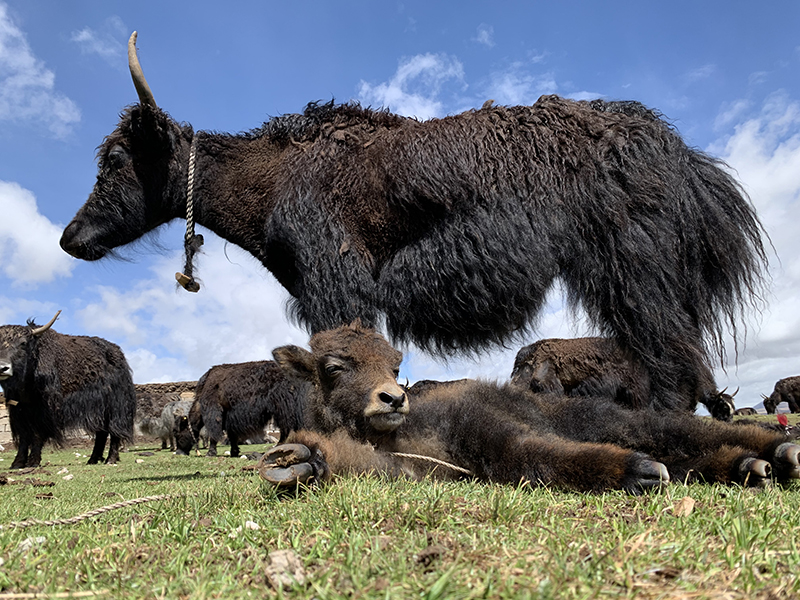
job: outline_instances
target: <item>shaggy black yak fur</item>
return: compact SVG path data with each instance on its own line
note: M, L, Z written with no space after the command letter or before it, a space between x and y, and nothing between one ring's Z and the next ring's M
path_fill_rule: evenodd
M513 386L469 380L455 385L437 386L411 399L395 381L402 355L374 331L355 324L311 336L311 352L292 345L274 349L274 359L290 374L312 384L304 428L290 435L287 444L267 451L259 464L260 475L272 483L291 486L313 478L324 480L337 473L378 471L418 478L430 473L437 477L461 477L460 472L416 458L401 457L393 453L407 453L439 459L469 471L476 479L512 484L524 482L588 491L624 489L634 493L672 481L698 481L761 485L772 476L780 481L800 477L799 446L786 442L786 436L757 427L737 426L676 411L628 410L609 399L544 396Z
M256 130L236 135L198 131L174 120L157 106L136 58L134 34L129 44L129 60L141 102L125 109L117 127L98 148L99 174L92 193L62 234L61 247L75 257L92 261L170 221L186 217L190 148L197 149L193 180L193 220L253 254L292 295L291 313L313 333L361 319L367 325L385 325L391 338L442 355L474 352L522 338L543 309L548 291L560 279L572 305L582 306L602 335L612 336L641 360L650 374L654 405L671 409L682 404L678 388L686 381L698 380L714 354L721 356L725 325L735 333L741 311L758 305L766 264L761 225L750 202L720 161L686 145L674 128L657 113L636 102L578 101L545 95L531 106L491 106L424 122L353 104L309 104L304 113L275 117Z
M795 376L782 379L776 382L773 392L768 396L762 396L764 401L764 406L769 414L774 414L779 404L783 402L787 402L790 412L795 413L800 413L800 376Z
M630 351L623 348L613 338L590 337L565 339L543 339L522 348L517 353L511 376L511 382L529 389L534 392L548 392L571 396L603 395L614 398L619 404L632 408L659 407L653 401L649 373ZM697 379L679 382L679 397L683 401L676 407L692 412L696 410L698 402L704 404L714 418L730 422L735 408L733 395L717 390L711 370L700 364Z
M239 456L239 445L251 436L262 435L267 424L273 420L280 431L280 441L285 440L290 431L297 429L301 424L307 386L286 380L280 367L272 361L256 361L244 363L215 365L198 380L194 402L189 412L189 419L195 440L204 424L209 438L208 456L217 456L217 444L222 441L226 432L231 446L230 455L234 457Z
M13 438L18 450L10 468L36 467L40 464L43 445L49 441L62 443L67 430L82 429L95 435L95 443L87 464L96 464L103 459L106 440L110 437L109 451L105 463L118 463L121 442L132 440L136 398L130 368L119 346L100 338L59 334L51 328L57 316L46 325L39 328L32 320L25 325L7 325L0 327L0 385L5 393Z

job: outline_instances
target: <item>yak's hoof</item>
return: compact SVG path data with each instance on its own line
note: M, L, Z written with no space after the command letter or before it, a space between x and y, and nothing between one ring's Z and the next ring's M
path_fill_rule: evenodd
M261 460L266 464L281 467L307 462L311 457L311 451L307 446L300 444L283 444L272 448L265 452Z
M669 484L670 478L668 471L665 465L659 462L646 458L639 458L629 467L629 471L624 488L631 493L635 494L639 494L647 490L664 486Z
M776 472L776 476L779 480L792 479L800 479L800 445L786 442L777 447L774 453L774 464Z
M266 467L259 469L260 476L266 481L278 487L294 487L298 484L303 484L308 482L313 476L313 467L308 463L300 463L286 468L272 467Z
M742 485L750 487L765 487L769 482L772 472L772 467L768 462L757 458L750 457L744 459L739 466L739 477Z
M265 452L258 461L257 469L262 479L280 488L295 487L299 484L304 484L314 477L314 467L308 462L312 455L309 448L300 444L285 444L273 448Z

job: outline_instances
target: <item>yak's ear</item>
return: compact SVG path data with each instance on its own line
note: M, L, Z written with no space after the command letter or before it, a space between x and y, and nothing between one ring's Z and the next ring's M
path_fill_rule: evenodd
M173 124L169 117L157 107L143 106L138 105L131 108L131 131L133 135L132 143L137 146L136 150L149 155L159 156L171 153L175 144L175 136L173 130Z
M273 349L273 357L276 362L287 375L303 380L313 382L315 378L315 373L313 356L309 351L294 345L288 345Z

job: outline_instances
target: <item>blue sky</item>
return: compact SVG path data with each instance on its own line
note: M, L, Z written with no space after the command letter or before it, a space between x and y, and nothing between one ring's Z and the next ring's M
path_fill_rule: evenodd
M501 104L531 104L542 94L555 93L572 98L636 99L663 112L691 144L727 160L750 195L775 246L768 310L748 321L746 345L717 374L719 386L741 387L738 405L755 405L779 378L800 373L800 241L800 4L793 0L756 5L750 2L440 2L140 2L0 0L0 323L22 323L31 316L42 322L63 308L57 329L66 333L98 335L119 343L127 355L137 382L195 379L213 364L268 358L273 347L287 343L305 344L308 335L289 323L283 311L286 293L252 257L206 232L207 243L199 264L205 287L197 296L175 290L173 275L181 264L182 223L163 228L156 240L124 252L129 260L86 263L70 258L58 248L59 233L90 193L96 173L95 149L115 126L121 109L137 100L124 57L127 37L138 29L140 59L158 104L175 118L199 129L235 132L253 128L274 115L301 111L310 100L352 100L424 119L477 107L490 98ZM410 348L401 375L410 379L479 376L506 379L517 348L500 349L477 359L438 363ZM533 340L539 337L569 337L592 333L578 315L567 315L556 290Z

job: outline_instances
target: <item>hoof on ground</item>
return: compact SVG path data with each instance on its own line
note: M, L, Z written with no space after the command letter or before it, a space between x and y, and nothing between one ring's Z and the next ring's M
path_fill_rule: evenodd
M772 474L772 466L766 461L756 458L751 457L743 460L739 466L739 476L741 484L748 487L764 487L768 485Z
M257 468L262 479L280 488L294 487L307 482L314 477L314 467L308 462L313 454L306 446L299 444L284 444L273 448L264 453L260 459Z
M780 480L795 479L800 479L800 445L788 442L780 445L775 449L773 463L775 470L776 477Z
M637 458L629 467L625 483L623 488L629 492L635 494L640 494L648 490L665 486L669 484L670 478L668 471L665 465L659 462L646 458Z

